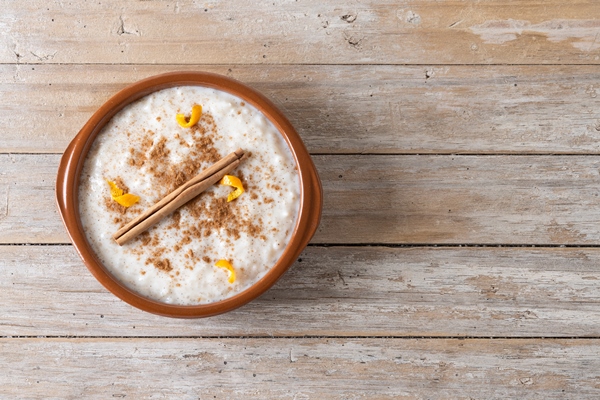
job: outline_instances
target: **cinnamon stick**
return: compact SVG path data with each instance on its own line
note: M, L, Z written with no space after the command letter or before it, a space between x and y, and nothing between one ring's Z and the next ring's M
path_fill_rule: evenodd
M189 201L220 180L227 174L237 167L248 155L242 149L238 149L217 162L202 172L179 187L149 208L140 215L128 223L113 235L113 239L120 245L124 244L148 229Z

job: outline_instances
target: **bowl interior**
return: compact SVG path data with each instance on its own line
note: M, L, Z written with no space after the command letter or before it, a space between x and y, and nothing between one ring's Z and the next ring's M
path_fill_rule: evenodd
M316 231L320 219L322 206L322 189L315 167L300 137L285 116L266 98L259 93L237 81L220 75L201 72L175 72L147 78L127 87L116 94L98 109L68 146L61 160L58 173L56 193L59 212L75 247L85 264L95 277L111 292L126 302L145 311L165 316L186 318L203 317L219 314L236 308L259 296L275 283L297 258ZM285 139L298 167L300 182L300 201L299 214L290 241L276 264L258 281L247 289L231 297L213 303L187 306L167 304L147 298L128 288L112 275L101 263L87 241L79 215L78 202L78 185L85 158L96 136L113 116L127 105L153 92L171 87L195 85L218 89L238 97L257 108L269 119Z

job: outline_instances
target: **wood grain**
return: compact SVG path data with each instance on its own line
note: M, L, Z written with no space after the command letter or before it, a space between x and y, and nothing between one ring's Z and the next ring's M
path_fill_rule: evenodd
M593 214L598 202L598 170L596 157L576 156L412 156L320 156L315 158L324 187L324 206L323 219L313 242L318 243L499 244L599 244L600 232Z
M55 181L60 157L56 155L48 156L2 154L0 158L0 230L4 230L4 234L0 233L0 243L57 243L66 242L68 239L57 210L55 194Z
M597 41L600 7L595 0L526 2L517 0L484 2L448 0L382 1L349 2L308 0L295 2L250 1L198 3L192 0L123 2L118 0L54 2L36 0L25 2L6 2L0 22L4 33L0 38L0 63L73 63L164 64L169 63L192 64L374 64L586 64L600 62L600 45Z
M157 66L135 65L0 65L0 152L62 153L70 141L96 109L120 89L142 78L174 70L203 70L228 75L252 86L274 101L289 118L312 153L453 153L600 154L600 70L598 66L274 66L186 66L169 64Z
M0 15L0 281L0 397L36 399L125 398L393 399L600 399L600 347L598 275L600 235L597 222L600 142L600 5L598 1L445 0L273 1L199 2L195 0L3 1ZM231 313L203 320L174 320L135 310L106 291L84 267L64 231L54 205L54 184L59 156L83 124L112 94L138 79L173 70L205 70L234 77L266 94L289 118L313 154L323 182L326 200L322 223L312 243L283 278L262 297Z
M391 399L453 398L458 399L493 399L508 398L531 399L597 398L600 394L597 372L600 367L599 340L449 340L389 339L385 341L370 339L216 339L170 339L0 339L0 363L11 366L0 377L0 394L5 397L50 398L198 398L245 399L249 398L320 399L348 398Z
M115 336L119 337L222 336L346 336L417 337L421 336L548 337L600 336L600 296L597 289L600 248L463 248L425 247L403 248L368 247L309 247L280 281L263 296L238 310L216 317L199 320L177 320L146 314L124 303L105 290L87 270L71 246L0 246L0 269L4 278L0 283L0 302L3 311L0 336Z
M598 202L598 178L600 174L596 156L428 156L333 155L314 157L324 187L324 206L321 224L312 242L344 244L479 244L594 245L600 243L600 237L595 210ZM0 243L69 243L68 238L56 211L54 196L54 183L59 155L0 155L0 213Z

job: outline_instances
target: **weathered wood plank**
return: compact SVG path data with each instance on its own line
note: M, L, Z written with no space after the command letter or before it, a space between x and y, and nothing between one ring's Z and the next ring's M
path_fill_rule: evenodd
M347 156L314 156L324 187L323 219L312 243L326 243L459 244L600 244L600 231L597 224L598 182L599 173L596 156L421 156L413 155L397 156L365 155ZM0 243L68 243L68 238L56 211L54 196L54 180L59 159L58 155L5 155L0 155Z
M323 218L314 242L319 243L372 243L539 244L600 244L600 233L594 213L598 202L598 178L600 174L595 156L548 156L544 157L532 156L321 156L315 158L324 187L324 207Z
M58 214L55 197L55 181L60 157L55 155L49 156L31 156L3 154L0 157L0 229L5 232L0 234L0 243L59 243L68 241L68 237Z
M87 270L71 246L0 246L0 302L2 309L0 336L229 336L426 336L547 337L600 336L600 295L597 290L600 255L599 248L458 248L308 247L299 260L273 288L260 298L237 310L220 316L199 320L176 320L143 313L122 302L104 289Z
M154 66L134 65L0 65L0 152L61 152L97 108L116 92L134 81L167 71L200 69L229 75L251 85L272 99L286 114L304 139L310 151L318 153L547 153L600 153L600 98L596 96L600 87L600 69L596 66L443 66L262 66L190 66L170 65Z
M299 2L245 1L198 4L193 0L124 2L116 0L92 2L37 1L5 2L0 24L4 33L0 39L0 63L174 63L197 64L240 63L353 64L360 63L433 64L546 63L563 64L599 63L600 45L597 41L600 6L593 0L582 0L566 3L561 0L547 0L542 2L504 1L459 1L455 0L377 1L356 2L307 0Z
M264 92L288 115L313 153L401 153L415 156L315 156L325 189L324 221L313 243L546 244L597 245L598 166L600 150L600 69L600 4L592 0L530 2L455 0L320 2L313 0L273 2L119 1L35 1L3 3L0 26L0 153L60 153L96 108L121 87L146 76L179 69L203 69L232 76ZM5 398L375 398L600 398L600 342L597 280L600 248L400 247L310 246L291 270L265 295L239 310L209 319L189 321L161 318L136 310L112 296L88 273L71 246L0 246L0 337L0 397ZM64 243L68 241L54 207L54 180L59 156L0 154L0 243ZM497 339L409 339L414 336L477 336ZM486 154L547 154L543 156L482 156ZM481 154L477 156L436 156L456 153ZM558 153L580 154L576 156L547 156Z
M318 399L348 398L393 399L449 398L460 399L494 399L509 398L530 399L597 398L600 394L597 371L600 367L600 344L598 340L530 340L308 339L70 339L2 339L0 343L0 361L5 367L0 377L0 394L9 398L102 398L123 397L140 399L164 397L173 398L214 398L245 399L249 398Z

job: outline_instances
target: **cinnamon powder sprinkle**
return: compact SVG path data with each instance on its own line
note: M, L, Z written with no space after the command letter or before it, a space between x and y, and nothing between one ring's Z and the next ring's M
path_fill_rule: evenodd
M129 188L124 182L121 177L116 177L113 182L117 185L116 186L122 190L123 190L123 193L127 193L129 192Z
M113 220L115 223L120 224L124 222L122 216L127 212L128 208L119 204L112 199L112 197L105 197L104 202L106 209L113 214ZM112 180L124 193L129 193L129 188L124 182L121 177L117 177Z
M173 267L172 267L169 259L163 259L149 258L146 262L146 264L151 264L156 268L161 271L165 272L169 272L173 270Z
M159 159L163 160L169 155L170 151L166 148L166 144L167 140L163 135L153 147L149 155L150 160L151 159Z
M141 241L142 245L146 246L147 245L149 244L151 239L150 236L149 231L148 233L147 231L142 233L138 236L137 240Z
M140 150L133 149L133 147L129 149L130 154L130 158L128 160L128 165L135 167L142 167L146 162L148 158L147 155L148 150L152 147L153 143L153 138L149 135L143 139L143 140L140 144Z
M116 214L123 215L127 212L127 207L125 207L113 201L111 197L107 197L104 201L105 206L108 211ZM123 219L119 218L117 219L120 221Z
M225 197L215 195L215 190L210 189L191 201L175 212L168 218L166 228L176 230L181 240L171 248L160 244L159 234L153 232L156 227L141 234L136 241L136 245L131 251L139 257L146 258L146 265L153 265L157 270L167 273L173 271L174 267L165 255L173 251L185 251L185 257L193 264L180 267L193 269L195 263L201 261L210 264L211 260L209 256L197 257L191 249L183 247L195 240L219 234L224 242L229 243L240 238L243 233L251 238L267 240L264 224L261 218L253 220L245 208L238 202L227 202ZM222 158L222 154L215 148L215 141L224 139L218 132L214 119L210 113L204 113L198 123L186 131L185 135L178 134L170 138L145 130L139 142L132 145L127 154L127 163L141 174L149 174L153 179L152 186L156 192L156 198L148 200L151 204L168 194L199 173ZM179 146L187 147L190 151L177 163L171 163L168 145L170 141ZM106 205L109 211L122 220L128 220L131 218L120 218L128 209L110 200ZM238 171L238 175L251 200L258 200L259 196L255 192L242 172ZM125 191L129 189L118 177L114 182ZM182 218L182 213L189 214L190 218ZM274 199L264 199L266 204Z
M181 214L179 210L176 211L172 213L171 218L170 217L171 222L168 226L169 229L178 229L180 228L180 224Z

